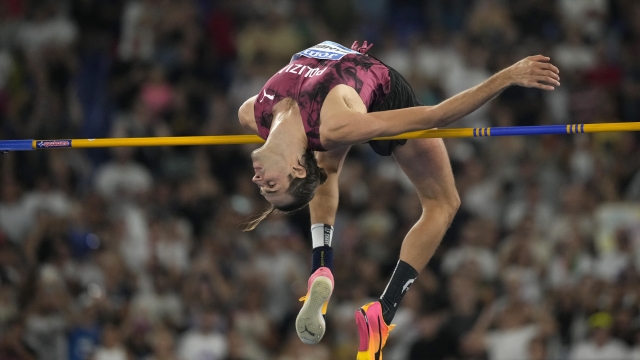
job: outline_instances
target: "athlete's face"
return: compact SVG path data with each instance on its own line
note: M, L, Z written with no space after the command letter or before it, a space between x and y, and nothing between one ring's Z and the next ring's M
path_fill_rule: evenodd
M258 156L255 151L252 155L253 161L253 166L255 174L252 180L259 188L262 195L272 204L277 207L286 205L292 202L293 198L287 191L294 177L293 176L290 168L283 157L265 156Z

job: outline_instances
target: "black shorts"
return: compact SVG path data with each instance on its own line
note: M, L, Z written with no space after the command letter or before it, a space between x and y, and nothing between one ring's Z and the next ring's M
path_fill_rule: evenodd
M373 105L368 112L373 112L391 110L413 107L423 105L417 98L412 88L408 82L401 74L391 67L385 64L389 71L390 81L390 92L382 103ZM368 142L372 149L378 154L384 156L390 156L396 146L403 145L408 141L405 139L401 140L373 140Z

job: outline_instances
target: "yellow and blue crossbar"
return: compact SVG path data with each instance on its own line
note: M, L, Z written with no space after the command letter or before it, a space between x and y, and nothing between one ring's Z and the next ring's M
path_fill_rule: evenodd
M166 137L81 139L37 140L0 140L0 152L15 151L26 151L38 149L65 148L97 148L120 147L171 146L218 145L247 144L259 144L265 141L256 135L222 135L220 136L200 136ZM640 131L640 122L628 122L626 123L608 123L524 126L495 127L481 128L466 128L434 129L410 132L394 136L375 138L374 140L411 139L422 138L456 138L479 137L516 136L566 134L609 132L619 132Z

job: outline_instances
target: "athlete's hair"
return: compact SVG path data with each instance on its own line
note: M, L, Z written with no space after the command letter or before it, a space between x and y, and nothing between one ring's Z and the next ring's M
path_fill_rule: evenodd
M327 179L327 174L325 170L319 167L313 152L314 151L308 150L303 155L301 160L298 163L306 169L306 176L302 178L296 178L291 180L290 185L287 191L294 199L291 203L280 206L272 206L256 218L248 223L244 231L251 231L270 214L276 210L285 213L291 213L299 210L303 208L313 199L316 190L319 185L325 183Z

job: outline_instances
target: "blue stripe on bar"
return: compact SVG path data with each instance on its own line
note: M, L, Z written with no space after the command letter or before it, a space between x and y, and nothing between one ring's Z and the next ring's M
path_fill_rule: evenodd
M567 125L546 125L544 126L522 126L500 127L496 127L492 128L491 135L494 136L508 136L531 135L539 135L562 134L567 134Z
M476 128L473 128L473 137L476 137Z
M26 151L33 150L32 145L33 140L0 140L0 151Z
M585 124L582 124L580 125L581 129L581 133L584 133L584 128Z

